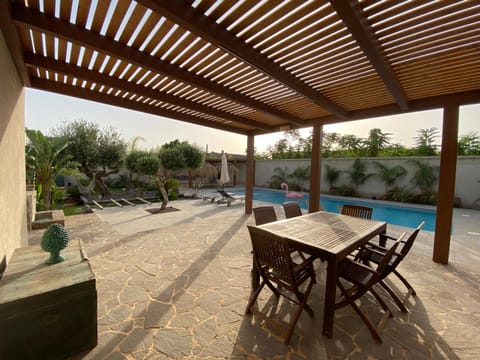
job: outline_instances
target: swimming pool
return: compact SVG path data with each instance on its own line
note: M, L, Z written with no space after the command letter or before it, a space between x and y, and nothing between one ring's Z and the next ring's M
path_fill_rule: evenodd
M423 228L424 230L433 231L435 227L436 213L434 209L412 207L404 204L400 204L383 201L372 201L355 198L341 197L322 194L320 200L323 210L336 213L339 213L343 204L347 203L366 206L373 208L372 219L384 221L388 223L412 228L416 228L423 219L426 222ZM308 209L309 196L306 192L304 199L287 199L283 191L266 189L254 188L253 196L254 200L281 204L286 201L296 200L303 209ZM235 193L240 193L240 190L235 190Z

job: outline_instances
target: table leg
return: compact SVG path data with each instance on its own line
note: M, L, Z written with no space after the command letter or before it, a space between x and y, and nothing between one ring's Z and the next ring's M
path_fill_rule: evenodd
M385 235L386 233L386 226L385 228L379 235L379 245L382 247L386 247L386 243L387 239L381 235Z
M334 315L335 309L336 290L337 270L337 263L335 258L327 259L327 274L325 290L324 305L323 330L323 334L328 337L331 338L333 334Z

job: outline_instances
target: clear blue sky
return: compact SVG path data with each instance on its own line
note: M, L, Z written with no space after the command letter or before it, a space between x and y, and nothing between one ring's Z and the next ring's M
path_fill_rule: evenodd
M140 142L139 146L147 149L162 145L167 142L177 139L187 141L205 149L207 145L210 151L244 154L246 148L247 140L246 136L239 135L138 112L93 102L31 89L26 89L26 128L41 130L46 135L60 123L77 119L82 119L97 123L101 128L111 126L122 134L124 140L128 141L137 136L144 138L145 142ZM392 133L393 142L398 142L408 146L412 146L412 140L418 129L437 127L441 134L442 122L442 110L433 110L408 114L371 119L325 126L324 131L345 134L353 134L359 137L367 137L369 129L380 128L384 132ZM473 131L478 131L480 136L480 104L461 107L460 112L459 134L463 135ZM255 146L258 152L265 152L268 146L273 144L282 137L282 132L273 134L255 137ZM308 134L310 130L306 128L303 133Z

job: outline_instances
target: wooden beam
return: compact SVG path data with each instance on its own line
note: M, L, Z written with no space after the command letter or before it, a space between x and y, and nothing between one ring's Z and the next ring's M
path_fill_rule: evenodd
M352 111L349 113L350 117L349 121L375 118L375 117L396 115L428 110L443 108L446 105L468 105L480 103L480 90L473 90L471 91L461 92L413 100L410 101L408 110L404 111L399 111L398 106L393 104L366 109ZM324 125L342 122L339 119L330 115L309 119L305 127L309 127L318 122Z
M304 121L285 112L254 99L190 72L168 62L145 53L84 28L56 18L18 4L12 4L12 18L15 23L32 28L38 31L84 46L149 70L155 73L161 73L184 83L190 84L195 87L253 109L263 113L279 121L299 126L304 125Z
M400 82L395 73L381 47L378 40L363 11L360 4L357 0L330 0L330 3L349 30L350 33L356 41L396 101L401 110L408 110L409 106L409 102Z
M209 17L202 12L192 7L190 2L185 0L169 1L137 0L139 3L178 24L183 28L188 30L198 36L238 58L299 94L317 104L336 116L343 120L347 120L348 116L346 111L320 93L303 82L270 59L249 45Z
M129 100L119 97L98 92L94 92L90 90L44 79L34 78L31 81L31 87L37 89L61 94L102 103L109 105L116 106L164 117L185 122L240 134L247 135L248 131L229 125L206 120L185 114L152 105L145 104L139 101Z
M272 127L256 121L207 106L185 99L181 98L131 82L86 69L78 66L31 53L25 53L24 58L26 66L39 67L48 70L65 74L85 80L123 90L139 95L167 103L172 104L230 121L246 125L265 130L272 131Z
M439 185L438 189L437 210L434 242L433 257L433 261L444 264L448 264L450 242L452 226L452 221L454 202L456 169L457 159L457 149L459 106L447 106L444 108L443 119L442 142L440 164Z
M246 173L245 196L246 194L245 203L245 214L251 214L253 210L253 187L255 183L255 172L254 149L254 136L250 134L247 137L247 144Z
M353 111L349 112L350 118L348 121L354 121L366 119L371 119L376 117L389 116L443 108L445 105L459 105L457 106L477 104L480 103L480 90L473 90L464 92L449 94L414 100L410 101L408 111L399 111L398 106L394 104ZM338 123L342 121L332 115L328 115L307 120L304 126L291 128L297 129L315 126L316 123L324 125ZM260 135L267 134L267 132L259 130L253 131L254 135ZM283 131L278 127L274 127L276 132Z
M16 29L13 23L11 16L11 12L9 7L10 3L9 1L0 1L0 28L16 68L24 86L30 86L30 80L27 69L24 64L22 56L22 46Z
M309 213L321 210L320 209L320 196L321 174L321 158L322 138L323 126L317 123L313 127L312 152L310 168L310 184L309 207Z

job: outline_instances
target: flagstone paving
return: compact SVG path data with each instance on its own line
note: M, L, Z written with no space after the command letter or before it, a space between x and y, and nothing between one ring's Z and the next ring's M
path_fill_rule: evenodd
M478 244L472 245L467 258L457 255L447 267L431 261L432 232L423 231L413 250L400 269L416 289L419 296L409 299L408 313L394 312L394 317L388 321L382 333L383 344L376 343L360 319L350 307L336 311L333 339L322 336L323 287L325 278L324 264L316 263L317 279L309 301L316 314L312 319L305 311L301 316L289 346L283 344L283 323L292 313L292 304L281 301L277 304L265 290L253 317L245 316L244 312L249 294L251 258L249 240L246 225L253 224L253 217L244 214L243 204L238 203L228 207L200 200L185 200L169 203L181 210L164 214L151 214L145 211L147 205L99 210L92 214L67 217L66 226L72 238L80 238L96 274L98 298L98 346L91 351L73 358L78 359L374 359L478 359L480 352L480 295L479 264L464 260L478 259ZM382 314L371 296L366 295L360 304L373 320L378 321ZM37 244L43 231L30 232L30 244ZM389 226L389 232L399 233L403 228ZM265 316L275 309L277 315L271 319ZM277 213L281 218L282 211L278 206ZM397 290L405 291L400 284Z

